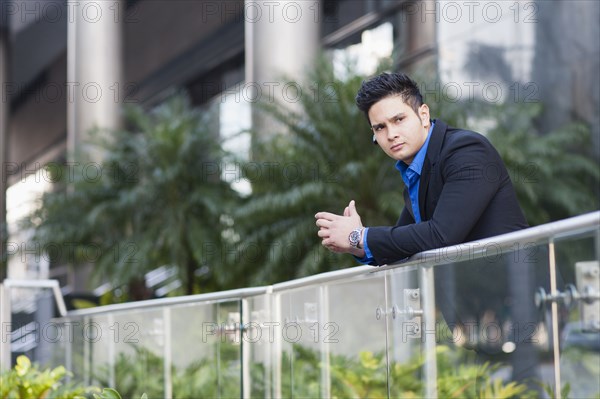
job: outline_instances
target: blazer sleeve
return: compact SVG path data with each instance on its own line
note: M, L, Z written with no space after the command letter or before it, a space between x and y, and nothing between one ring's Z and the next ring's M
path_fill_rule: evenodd
M368 244L377 265L392 263L426 250L453 245L463 242L477 222L500 187L499 179L490 178L486 176L497 176L498 168L504 168L501 158L489 142L482 135L466 134L454 138L441 153L439 163L443 186L431 219L417 224L399 225L391 227L369 227ZM404 216L399 220L405 220Z
M407 206L405 205L398 220L396 224L398 226L402 226L412 224L416 222L408 210Z

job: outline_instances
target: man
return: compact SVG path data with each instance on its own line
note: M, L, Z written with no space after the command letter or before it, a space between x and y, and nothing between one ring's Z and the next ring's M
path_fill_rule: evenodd
M428 106L424 103L416 83L404 74L383 73L363 83L356 97L357 107L364 112L374 133L373 141L395 161L406 187L404 192L405 206L396 225L388 227L364 227L353 200L341 215L319 211L315 216L322 244L331 251L352 254L361 262L376 265L392 263L422 251L480 239L521 229L528 226L518 202L507 171L499 155L487 139L478 133L449 127L441 120L431 120Z

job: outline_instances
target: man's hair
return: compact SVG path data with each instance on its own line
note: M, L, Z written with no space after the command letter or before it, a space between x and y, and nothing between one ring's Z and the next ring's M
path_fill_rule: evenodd
M423 103L423 99L417 84L409 77L405 74L401 73L383 73L363 82L356 96L356 106L368 116L368 112L374 104L383 99L390 96L397 95L418 114L418 109Z

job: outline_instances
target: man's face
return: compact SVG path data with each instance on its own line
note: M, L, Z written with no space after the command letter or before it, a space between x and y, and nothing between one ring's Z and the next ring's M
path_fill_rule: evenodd
M381 100L374 104L368 111L368 115L375 138L378 144L388 156L396 160L400 160L409 165L426 140L430 125L430 119L428 106L424 104L419 108L418 116L414 110L397 95L392 95Z

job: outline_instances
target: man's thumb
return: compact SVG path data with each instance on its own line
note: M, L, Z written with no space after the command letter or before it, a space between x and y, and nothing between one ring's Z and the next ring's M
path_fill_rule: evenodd
M349 216L353 216L357 214L355 203L354 199L353 201L352 199L349 204Z

